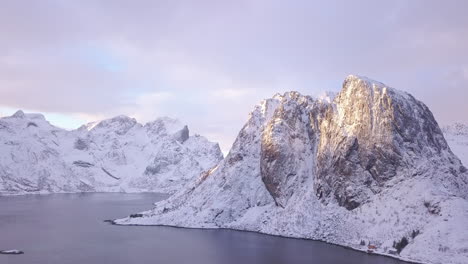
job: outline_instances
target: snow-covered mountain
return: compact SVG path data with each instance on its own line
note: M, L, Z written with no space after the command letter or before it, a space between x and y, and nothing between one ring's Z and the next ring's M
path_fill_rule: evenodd
M445 137L451 149L461 160L464 165L468 167L468 125L460 123L456 123L451 125L442 128Z
M428 263L468 263L468 171L450 149L430 110L413 96L364 77L350 76L344 82L342 91L333 98L316 99L293 92L277 95L257 105L239 134L229 154L218 166L203 174L186 189L157 204L154 209L114 222L123 225L169 225L200 228L229 228L292 237L314 239L347 246L360 250L371 250L379 254L388 254L399 258Z
M215 166L223 158L218 143L212 143L200 135L190 136L188 128L175 119L161 118L144 125L138 123L135 119L125 116L121 116L85 125L76 130L70 131L53 126L40 114L27 114L20 111L11 116L0 118L0 194L46 193L59 192L139 192L150 191L171 193L183 187L188 181L193 180L201 173Z

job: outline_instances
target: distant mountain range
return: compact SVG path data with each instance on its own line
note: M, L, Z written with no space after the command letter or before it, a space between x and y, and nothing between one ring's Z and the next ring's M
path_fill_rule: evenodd
M443 127L442 130L447 141L451 149L461 160L464 165L468 167L468 127L466 124L456 123L455 124L448 126Z
M468 170L452 151L428 107L409 94L364 77L348 76L344 82L342 91L334 97L314 98L291 91L266 100L255 107L226 158L186 187L164 201L157 203L155 208L114 222L121 225L167 225L200 228L225 228L252 231L290 237L314 239L407 260L429 263L468 263ZM466 161L466 130L457 125L444 130L454 151Z
M210 142L205 138L198 135L190 136L188 127L171 118L161 118L143 125L132 118L121 116L85 125L75 130L69 131L53 126L40 114L28 114L18 111L13 116L0 118L0 194L52 193L61 192L158 192L171 193L184 187L188 182L197 178L200 174L216 165L223 157L218 144Z

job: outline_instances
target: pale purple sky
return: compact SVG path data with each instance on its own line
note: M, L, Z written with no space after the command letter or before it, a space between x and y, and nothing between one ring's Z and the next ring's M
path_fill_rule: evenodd
M278 92L294 90L311 95L317 95L327 90L338 91L347 74L364 75L410 93L427 104L441 125L458 121L468 124L468 1L346 1L271 1L263 0L241 1L169 1L45 0L38 1L20 0L3 0L0 9L0 115L9 115L17 109L42 112L57 126L72 128L84 122L124 114L134 117L143 122L162 116L176 117L187 123L192 130L220 143L224 151L228 150L255 103Z

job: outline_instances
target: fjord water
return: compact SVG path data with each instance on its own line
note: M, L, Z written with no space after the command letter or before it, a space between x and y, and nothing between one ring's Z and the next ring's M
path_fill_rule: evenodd
M388 264L405 263L394 259L367 254L321 242L277 237L253 233L227 230L211 230L189 229L167 227L115 226L102 221L117 218L151 208L153 202L164 199L166 195L156 194L143 194L95 193L93 194L61 194L0 197L0 250L9 249L17 249L25 251L25 255L0 255L0 263L13 264L22 263L59 264L146 263L183 263L192 264L201 263L208 264L231 263L284 263L335 264L340 263L355 264Z

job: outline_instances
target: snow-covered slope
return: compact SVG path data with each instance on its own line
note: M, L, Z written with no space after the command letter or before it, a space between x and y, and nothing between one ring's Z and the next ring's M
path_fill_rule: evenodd
M123 116L85 125L76 130L69 131L52 126L41 114L27 114L19 111L12 116L0 118L0 194L46 193L55 192L86 192L90 191L111 192L142 192L146 191L173 192L184 186L188 181L193 180L201 173L215 166L223 158L219 146L198 135L190 136L188 128L175 119L161 118L144 125L139 124L135 119Z
M443 127L444 135L451 149L461 160L464 165L468 167L468 127L466 124L456 123L455 124L448 126Z
M316 99L293 92L277 95L257 105L239 134L228 156L215 168L204 174L186 189L157 204L155 208L142 213L142 217L132 217L116 220L115 224L130 225L170 225L201 228L228 228L253 231L283 236L315 239L365 250L369 248L376 253L387 254L400 258L429 263L468 263L468 179L467 170L449 148L438 125L427 107L408 94L363 77L349 76L345 81L341 92L333 98Z

